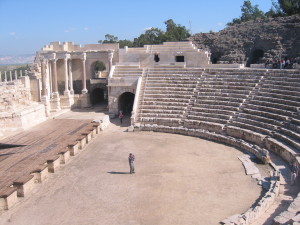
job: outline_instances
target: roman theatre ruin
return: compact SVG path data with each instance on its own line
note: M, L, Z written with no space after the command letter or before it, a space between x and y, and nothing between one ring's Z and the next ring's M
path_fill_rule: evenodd
M0 165L1 171L0 192L1 224L18 224L21 220L29 224L234 224L298 224L300 207L299 180L293 187L289 180L291 162L300 165L300 69L283 69L247 68L242 64L211 64L211 54L208 50L200 49L191 41L178 42L166 42L160 45L148 45L136 48L119 48L119 44L90 44L83 46L68 42L53 42L38 51L30 70L19 73L12 71L1 73L0 132L1 138ZM136 154L137 174L127 175L127 156L131 149ZM120 124L117 115L122 110L125 116L124 125Z

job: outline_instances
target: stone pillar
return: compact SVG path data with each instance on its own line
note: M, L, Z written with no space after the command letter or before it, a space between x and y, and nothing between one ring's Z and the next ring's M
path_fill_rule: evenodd
M25 76L28 76L28 72L29 71L25 70Z
M87 88L86 87L86 64L85 66L86 62L86 53L83 53L83 58L81 59L82 61L82 67L83 71L82 78L82 85L83 89L82 90L82 94L87 94L88 92Z
M20 76L22 77L23 76L22 71L21 69L20 71Z
M56 111L57 111L61 110L60 103L60 98L58 90L57 75L57 68L56 63L57 59L55 57L52 61L52 76L53 92L52 94L53 98L53 110Z
M10 74L10 81L12 81L12 71L8 71L10 72L9 76Z
M83 53L82 64L83 71L82 78L82 87L83 85L82 94L80 96L80 100L78 106L82 108L89 107L90 107L90 100L87 88L86 87L86 57L86 53Z
M41 93L42 92L41 96L44 97L42 96L47 96L46 83L46 63L44 59L42 60L41 61L41 71L42 85L42 89Z
M0 71L0 82L2 82L2 71ZM3 79L3 81L4 81L4 80Z
M69 62L69 80L70 94L74 95L72 94L74 94L73 83L72 68L72 59L70 59Z
M17 70L15 70L15 80L17 80L18 79L17 74Z
M109 66L109 72L111 70L112 66L112 61L114 52L110 51L108 52Z
M50 103L48 95L47 97L46 82L46 75L47 77L46 71L47 67L46 65L46 61L47 60L43 59L41 61L41 73L42 83L41 100L43 102L45 106L45 110L46 116L49 116L50 114Z
M4 71L4 81L7 82L7 71Z
M69 84L68 71L68 59L67 55L64 59L64 64L65 80L65 87L64 94L65 96L69 96L70 94L69 87L68 82Z

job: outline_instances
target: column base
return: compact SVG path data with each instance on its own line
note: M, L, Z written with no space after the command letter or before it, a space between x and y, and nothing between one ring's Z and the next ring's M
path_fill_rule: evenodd
M79 108L86 108L91 106L90 99L90 95L86 93L85 94L81 94L78 101L79 104L78 105Z
M56 93L53 93L53 100L52 98L50 102L51 104L51 110L52 112L56 112L61 110L60 101L60 97L58 92L54 92Z
M87 89L83 89L82 92L82 94L87 94L88 92L88 90Z
M48 96L43 96L41 97L41 101L45 106L45 113L47 117L50 116L50 107L51 109L50 100L48 97Z
M74 103L74 95L70 95L70 93L67 95L61 96L60 98L61 108L64 109L69 109L74 107L75 106Z

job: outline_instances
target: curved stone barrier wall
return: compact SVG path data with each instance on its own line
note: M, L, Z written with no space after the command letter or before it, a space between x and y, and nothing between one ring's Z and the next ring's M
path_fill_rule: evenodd
M258 158L265 163L269 163L270 161L269 152L266 150L256 145L248 143L243 140L215 133L200 129L191 129L180 127L173 127L158 125L136 125L134 128L135 131L149 131L178 134L190 136L203 138L232 146L250 153L254 154ZM280 172L275 170L270 177L269 187L268 191L262 196L256 205L248 210L244 213L240 215L235 215L225 220L220 224L241 225L247 225L256 221L261 215L265 213L274 202L279 193L280 183Z

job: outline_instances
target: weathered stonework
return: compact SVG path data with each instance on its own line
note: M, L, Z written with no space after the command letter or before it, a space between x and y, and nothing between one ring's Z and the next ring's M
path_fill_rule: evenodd
M208 49L211 53L211 59L213 63L245 63L249 65L257 62L260 50L266 60L272 60L273 58L288 57L294 58L300 56L300 16L296 15L295 16L274 18L246 22L241 24L228 27L218 32L202 33L197 33L190 38L197 46L199 48Z

